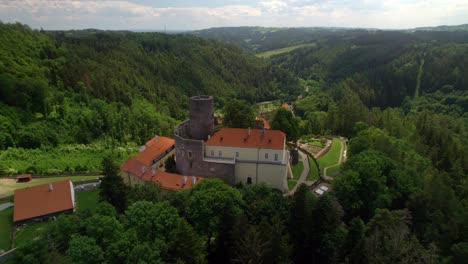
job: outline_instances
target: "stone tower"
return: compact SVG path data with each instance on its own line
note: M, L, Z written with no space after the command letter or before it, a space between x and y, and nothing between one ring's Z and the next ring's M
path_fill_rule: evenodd
M190 97L189 106L189 116L190 114L189 128L190 138L197 140L207 140L209 135L212 135L214 132L214 120L213 97L211 96L200 95L202 96L196 96Z

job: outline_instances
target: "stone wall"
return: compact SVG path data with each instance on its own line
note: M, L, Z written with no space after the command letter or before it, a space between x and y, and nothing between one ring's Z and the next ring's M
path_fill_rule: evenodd
M203 141L183 138L176 133L175 132L176 158L176 166L177 170L180 174L192 176L200 176L206 178L221 178L226 184L235 185L234 164L230 164L210 162L204 161L204 148Z

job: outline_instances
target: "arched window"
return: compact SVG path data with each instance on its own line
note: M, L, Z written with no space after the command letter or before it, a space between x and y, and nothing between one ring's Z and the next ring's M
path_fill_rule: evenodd
M253 178L249 177L247 179L247 184L252 184L252 179Z

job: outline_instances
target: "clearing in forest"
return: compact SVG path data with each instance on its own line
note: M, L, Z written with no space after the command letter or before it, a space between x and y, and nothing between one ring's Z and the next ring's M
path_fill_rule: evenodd
M266 51L261 53L256 54L257 57L264 58L269 58L272 56L280 54L289 52L300 48L311 47L315 46L317 44L313 43L305 43L307 44L302 44L278 49Z

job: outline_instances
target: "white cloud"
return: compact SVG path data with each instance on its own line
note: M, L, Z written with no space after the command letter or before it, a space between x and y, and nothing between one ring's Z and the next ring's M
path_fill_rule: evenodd
M12 22L16 19L37 28L42 26L47 29L93 28L112 29L162 29L164 24L171 29L195 29L220 26L297 26L328 26L394 28L408 28L420 26L430 26L444 24L459 24L468 22L468 2L464 0L388 0L384 1L364 0L272 0L254 1L248 4L244 0L226 2L239 4L222 4L221 0L209 6L198 1L189 6L174 0L174 6L156 6L156 1L151 5L149 1L123 0L91 0L87 1L67 0L0 0L0 18L5 22Z
M260 6L264 8L264 9L269 12L276 13L285 10L288 6L288 4L286 2L274 0L272 1L270 1L260 2Z

